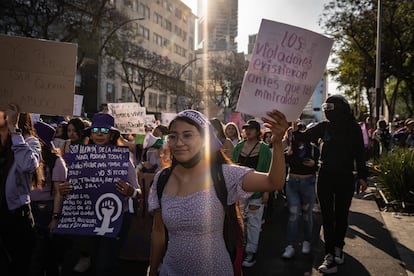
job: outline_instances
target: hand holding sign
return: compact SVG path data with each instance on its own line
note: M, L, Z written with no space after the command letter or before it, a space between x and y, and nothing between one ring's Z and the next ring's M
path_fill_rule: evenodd
M260 28L248 70L244 77L237 107L237 111L257 117L266 117L266 112L276 109L284 113L289 121L297 119L308 101L321 78L332 46L332 40L310 31L296 27L263 19Z

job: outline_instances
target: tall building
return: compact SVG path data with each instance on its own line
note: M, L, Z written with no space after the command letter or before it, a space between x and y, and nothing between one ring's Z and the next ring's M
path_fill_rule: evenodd
M238 32L238 0L198 0L198 48L206 49L210 51L218 50L221 51L232 51L237 52L237 43L235 42Z
M194 43L195 35L195 24L196 16L192 13L191 9L179 0L122 0L110 2L115 8L132 20L127 23L135 32L135 37L130 37L129 42L138 45L144 49L141 56L146 55L158 56L162 58L167 58L177 68L177 72L173 75L164 73L161 65L148 68L148 63L145 64L144 58L130 55L122 63L117 60L102 57L98 71L98 85L97 108L103 103L130 102L135 100L131 92L132 88L137 96L139 94L142 75L137 72L144 69L155 72L161 76L153 79L158 83L160 78L170 84L170 91L164 90L157 84L148 88L143 101L148 113L175 112L178 91L172 91L182 89L185 84L190 84L193 80L193 72L195 65ZM125 81L124 67L127 63L130 83ZM181 83L179 85L173 82Z

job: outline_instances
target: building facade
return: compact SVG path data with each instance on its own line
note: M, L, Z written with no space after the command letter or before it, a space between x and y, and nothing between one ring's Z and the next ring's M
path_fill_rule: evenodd
M198 48L200 48L215 51L232 51L237 52L237 46L236 39L238 32L238 0L198 0Z
M98 75L97 110L103 103L142 101L148 113L175 112L176 108L177 96L181 89L185 89L185 84L191 84L193 80L194 63L195 57L194 51L195 25L196 16L192 13L191 9L179 0L114 0L110 3L130 20L125 24L129 30L133 30L133 35L128 36L128 42L136 45L143 49L142 54L128 55L128 50L122 62L104 55L98 63ZM144 94L144 100L139 97L143 81L143 76L141 72L146 69L150 73L156 75L155 80L161 79L169 85L171 89L163 89L157 84L147 88ZM163 62L168 59L168 64L175 66L174 70L170 68L163 68ZM151 64L146 58L158 59L157 63ZM135 91L134 95L131 90Z

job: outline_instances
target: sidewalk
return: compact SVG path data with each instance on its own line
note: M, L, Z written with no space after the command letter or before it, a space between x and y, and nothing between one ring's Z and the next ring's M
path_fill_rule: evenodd
M344 250L345 254L345 263L339 266L337 275L414 275L414 239L409 237L414 235L414 216L394 216L390 213L379 212L376 201L354 197L349 216L349 226L346 237ZM286 244L286 232L287 212L283 200L277 199L272 222L264 226L257 254L257 264L251 268L245 269L244 275L322 275L316 270L324 258L324 251L323 234L321 224L321 215L314 212L314 235L312 243L313 249L311 254L303 256L299 246L296 250L296 255L293 259L287 260L282 259L281 255Z
M414 214L402 214L387 212L381 212L382 217L385 223L387 228L390 232L392 237L394 240L397 250L406 269L409 276L414 276Z

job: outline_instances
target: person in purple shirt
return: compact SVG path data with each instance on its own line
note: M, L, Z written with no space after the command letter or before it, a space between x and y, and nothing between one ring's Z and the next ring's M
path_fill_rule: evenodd
M33 249L35 245L35 235L34 222L30 206L30 198L29 194L32 186L40 184L41 174L38 170L41 158L41 147L38 139L34 136L34 132L31 118L29 113L20 113L19 107L14 104L9 104L6 109L0 111L0 198L0 262L3 275L28 275L30 261Z
M117 238L110 238L96 235L96 239L90 239L92 242L92 256L95 260L92 262L95 266L95 271L96 275L119 275L116 273L117 263L117 258L120 252L122 244L125 240L129 230L133 214L136 211L130 206L134 206L132 200L140 198L141 192L138 183L136 171L132 160L133 156L130 154L128 170L127 181L120 179L115 183L117 191L125 197L123 208L123 217L121 229ZM114 127L115 123L113 116L107 113L98 113L93 116L91 126L85 129L85 134L89 137L88 144L105 145L123 145L120 141L120 131ZM59 191L64 195L70 192L73 188L70 183L66 182L59 186Z

